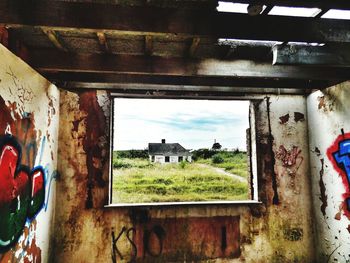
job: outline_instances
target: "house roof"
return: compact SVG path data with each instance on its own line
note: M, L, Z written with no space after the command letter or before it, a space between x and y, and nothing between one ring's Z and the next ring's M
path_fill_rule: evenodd
M189 156L191 155L188 150L187 150L182 146L178 143L149 143L148 148L149 154L152 155L174 155Z

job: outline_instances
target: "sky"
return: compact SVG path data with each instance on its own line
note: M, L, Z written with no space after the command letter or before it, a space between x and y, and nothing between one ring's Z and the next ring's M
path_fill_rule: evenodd
M246 150L246 130L249 126L248 114L249 110L249 101L225 101L203 100L139 99L116 98L114 102L114 150L144 149L148 147L148 143L160 143L162 139L166 139L166 143L179 143L187 149L211 148L215 140L221 144L223 148L233 149L237 147L242 150Z

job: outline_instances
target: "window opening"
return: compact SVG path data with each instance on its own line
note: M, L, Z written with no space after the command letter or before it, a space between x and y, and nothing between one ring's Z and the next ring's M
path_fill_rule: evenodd
M225 100L155 99L113 98L113 144L111 184L112 204L159 204L197 202L223 202L250 201L252 195L250 187L252 178L250 168L252 160L251 153L253 145L248 134L251 129L249 123L250 110L249 101Z

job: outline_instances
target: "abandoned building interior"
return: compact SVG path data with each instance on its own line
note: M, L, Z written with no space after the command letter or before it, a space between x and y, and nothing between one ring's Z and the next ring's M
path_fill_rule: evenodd
M346 0L221 0L86 0L70 1L0 0L0 262L283 262L350 262L350 45L350 2ZM111 102L114 97L131 98L249 100L251 105L250 126L252 141L250 153L252 180L250 186L251 200L240 202L177 203L156 205L111 205Z

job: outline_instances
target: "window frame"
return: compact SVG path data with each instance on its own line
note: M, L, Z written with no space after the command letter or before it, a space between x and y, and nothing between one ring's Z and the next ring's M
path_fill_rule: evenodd
M255 123L256 117L254 102L260 102L264 99L258 97L254 98L228 97L221 98L209 97L205 97L196 98L180 96L163 97L163 96L152 97L133 94L116 94L110 93L110 101L111 99L110 107L109 134L110 138L109 179L109 190L108 203L105 207L161 207L188 206L215 205L247 205L262 204L259 198L258 171L257 135ZM213 100L246 101L250 101L249 110L249 128L250 132L249 143L249 147L247 147L247 154L249 158L247 161L249 166L248 185L249 192L251 199L234 201L221 200L209 201L197 201L175 202L163 202L141 203L113 203L113 149L114 133L115 135L114 126L114 120L115 116L114 112L115 100L116 98L137 99L184 99Z

